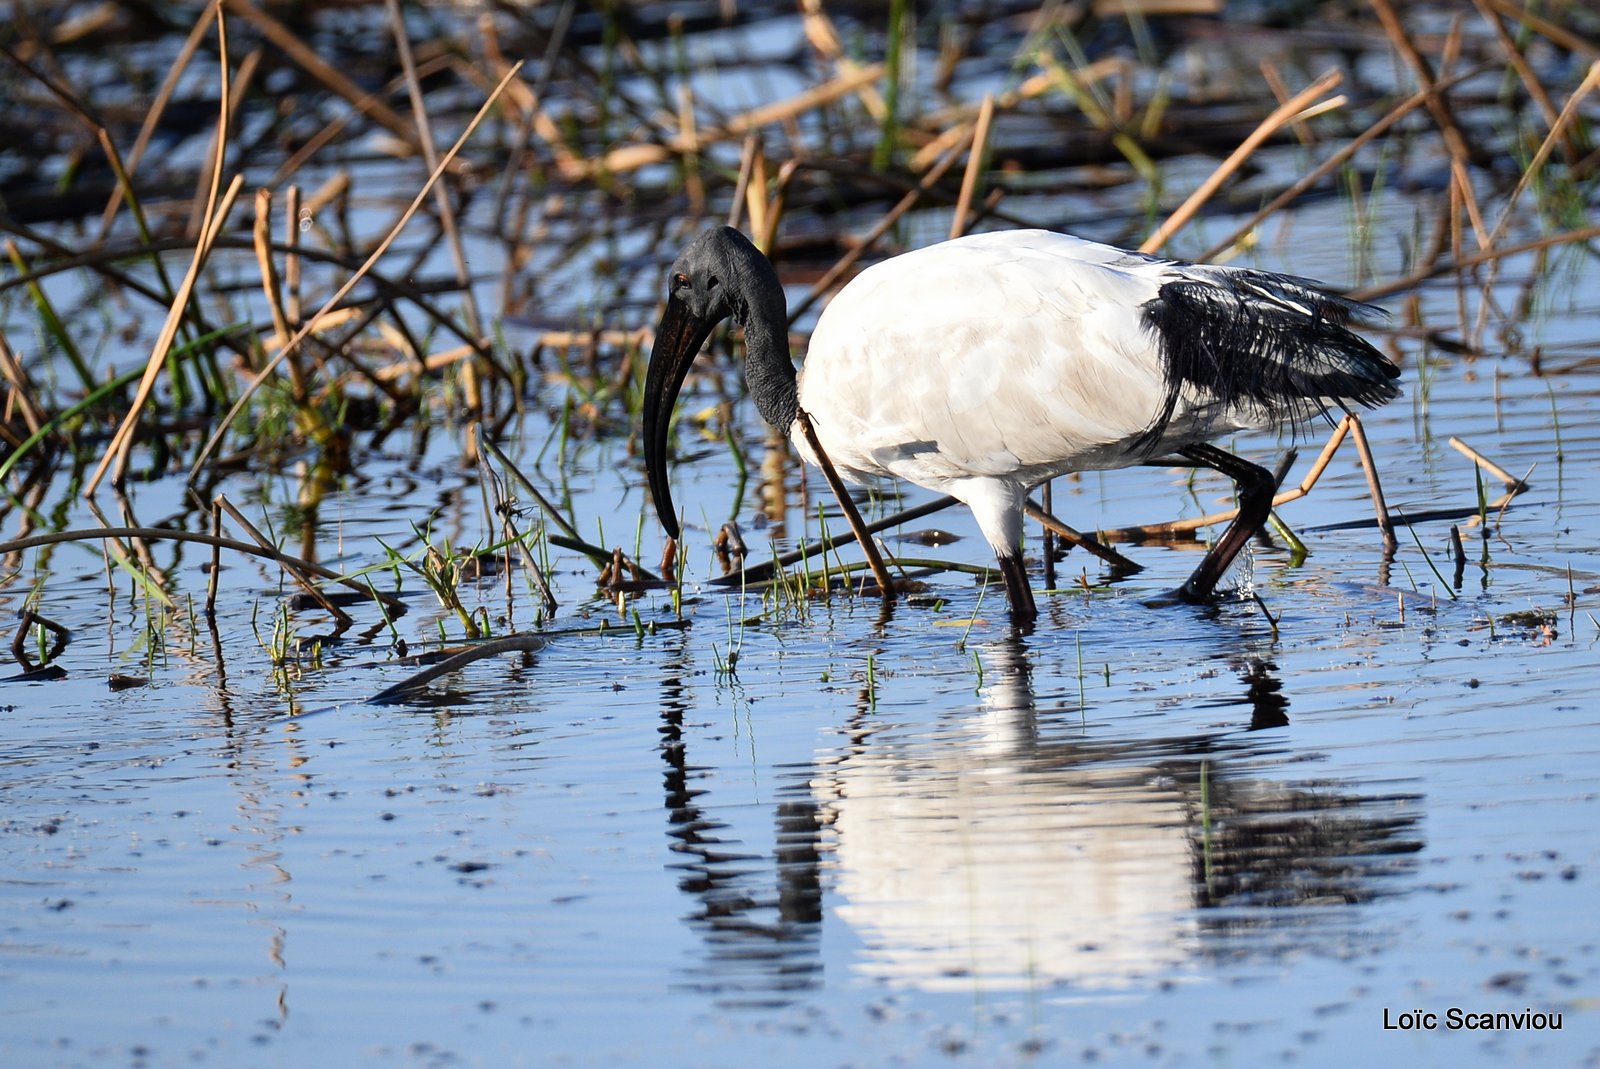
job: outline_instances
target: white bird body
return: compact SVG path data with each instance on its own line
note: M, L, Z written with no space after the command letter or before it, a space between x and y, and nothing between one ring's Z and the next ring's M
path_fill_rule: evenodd
M1352 400L1373 405L1394 397L1396 368L1343 324L1370 309L1322 291L1306 280L1258 271L1167 261L1043 230L1020 230L964 237L897 256L866 269L833 298L819 318L798 383L782 339L782 294L769 265L735 230L703 233L675 265L673 298L656 343L672 358L653 363L647 393L670 402L687 368L681 354L707 316L732 316L747 329L747 378L764 416L788 432L806 461L817 463L798 422L806 414L835 469L856 482L892 475L967 502L1001 563L1015 611L1033 612L1019 551L1025 493L1037 483L1068 472L1123 467L1178 451L1244 481L1271 479L1260 469L1202 443L1235 430L1285 423ZM651 441L666 433L658 404L646 408ZM1223 568L1253 530L1232 539ZM1210 561L1203 583L1207 592L1220 574ZM666 480L653 474L659 507Z
M1202 388L1186 387L1158 439L1148 440L1157 400L1167 391L1163 361L1143 313L1165 283L1180 279L1209 284L1226 277L1226 268L1174 263L1046 230L1022 230L967 236L896 256L864 270L828 304L814 331L799 382L799 406L809 413L825 450L841 474L858 483L890 475L958 498L973 507L985 536L997 550L1019 542L1022 499L1031 486L1069 472L1122 468L1189 443L1275 422L1274 413L1262 406L1220 404ZM791 438L804 460L817 463L802 434Z

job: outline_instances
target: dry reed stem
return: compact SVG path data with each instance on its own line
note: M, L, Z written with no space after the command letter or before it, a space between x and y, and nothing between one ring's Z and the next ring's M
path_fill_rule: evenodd
M312 219L325 208L337 201L348 197L352 186L352 181L348 170L340 168L332 174L319 186L309 194L302 207L302 216Z
M34 267L0 278L0 293L84 266L124 289L170 309L174 294L163 294L111 264L143 254L149 256L179 249L194 254L195 243L185 238L165 238L128 245L104 246L78 254L23 227L6 227L6 220L0 217L0 230L10 229L22 235L56 259L41 267ZM412 284L370 270L365 274L379 289L382 301L391 302L401 298L408 300L441 329L472 345L475 339ZM274 245L273 252L352 269L359 264L336 252L288 245ZM211 244L211 250L254 250L254 238L217 237ZM231 334L224 334L220 342L241 355L248 355L248 349ZM193 305L186 312L202 330L210 330ZM299 314L291 314L291 323L299 323Z
M284 568L323 609L332 615L341 626L348 626L354 621L347 613L328 599L317 587L295 564L286 561L281 563ZM277 549L223 494L217 494L213 501L213 506L226 512L244 531L253 540L262 547Z
M1434 264L1403 278L1362 288L1351 292L1347 295L1360 301L1371 301L1412 288L1432 277L1451 272L1463 272L1482 263L1547 249L1558 245L1590 241L1600 237L1600 224L1534 239L1514 245L1487 249L1475 254L1455 259L1442 265Z
M1596 60L1590 66L1584 79L1570 97L1504 203L1489 237L1488 247L1494 248L1503 237L1510 224L1515 206L1528 187L1539 173L1577 115L1579 105L1600 83L1600 60ZM1491 306L1492 292L1498 277L1499 260L1490 262L1481 287L1478 313L1471 339L1475 348L1486 325Z
M677 111L680 135L685 141L687 148L684 159L684 173L685 193L689 202L690 214L696 217L703 216L705 207L705 188L700 172L699 144L692 86L686 81L677 86Z
M1325 92L1341 84L1343 75L1337 70L1330 70L1269 115L1164 223L1140 245L1138 250L1149 255L1158 252L1179 228L1187 223L1200 208L1266 139L1287 123L1300 119ZM1334 99L1342 103L1342 97Z
M790 311L789 320L791 324L825 293L850 269L861 256L932 188L971 144L975 131L969 128L942 160L928 171L914 188L906 193L898 203L858 242L816 282L809 293Z
M289 333L288 320L282 304L280 279L271 251L271 191L259 188L256 195L256 215L253 232L258 270L276 337L287 337ZM304 377L297 363L290 362L290 373L294 396L299 400L304 400L306 393Z
M207 585L207 594L205 604L205 613L208 619L214 619L216 600L219 587L220 559L221 550L220 541L222 537L222 510L214 501L211 510L211 535L215 540L211 546L212 552Z
M300 67L331 91L349 102L370 119L378 122L413 149L418 149L416 129L374 95L367 93L336 68L323 59L284 25L246 0L217 0L218 4L254 25L267 39L283 51Z
M122 4L103 4L81 14L72 15L49 27L48 42L50 46L74 45L89 37L113 28L121 13Z
M208 4L204 6L169 69L150 106L132 147L124 158L125 173L130 176L138 167L182 75L202 41L217 10L216 6ZM94 244L103 244L108 238L116 216L125 199L122 190L112 194L102 215L100 230Z
M741 150L741 160L734 191L730 204L727 225L734 228L739 228L746 201L747 194L757 154L761 151L761 141L759 133L753 132L745 136Z
M893 598L896 592L894 582L870 533L867 529L847 490L822 445L808 413L799 409L797 421L819 467L829 485L866 557L871 570L879 585L881 596L887 600Z
M762 252L770 257L771 249L762 246L761 237L768 232L767 206L767 176L766 159L763 143L758 139L755 144L755 150L752 158L749 179L745 189L746 213L749 220L749 231L755 238L755 243Z
M422 357L418 352L415 342L408 332L402 331L399 326L386 320L379 320L376 324L379 336L405 358L399 366L405 369L421 372L426 370ZM461 359L472 351L470 345L451 350L452 354L461 353L454 359Z
M1488 235L1470 178L1471 149L1447 99L1441 94L1429 96L1426 104L1440 131L1451 159L1453 181L1466 209L1480 247L1488 247ZM1437 80L1431 65L1413 43L1390 0L1369 0L1385 31L1423 89L1430 88Z
M236 175L211 216L200 240L196 245L189 269L176 294L129 409L95 471L85 487L84 497L92 497L108 470L115 464L113 482L120 482L131 450L134 430L169 354L177 332L215 238L224 223L243 184L243 175Z
M418 139L426 166L431 170L438 164L427 108L398 0L385 0L411 101ZM471 287L471 277L449 191L442 182L433 187L438 216L451 252L457 282L462 288L462 308L469 330L475 335L482 336L481 318Z
M407 374L429 373L438 371L469 358L476 351L470 346L460 346L452 349L381 366L371 372L373 378L381 382L390 383L402 380ZM394 342L404 352L414 352L409 342Z
M993 107L1002 112L1011 110L1024 101L1033 99L1067 82L1069 87L1084 89L1125 70L1127 63L1123 59L1112 57L1095 61L1075 72L1056 67L1031 76L1017 87L998 94ZM964 132L961 120L974 120L982 107L981 103L965 104L928 113L919 121L939 127L943 130L914 154L906 165L913 173L922 171L958 140ZM1097 113L1104 117L1096 108L1094 113L1088 115L1095 122Z
M1092 9L1095 16L1101 18L1125 18L1131 16L1190 16L1218 14L1222 9L1224 0L1093 0Z
M151 255L176 250L195 251L195 242L180 238L168 238L100 248L74 255L63 247L49 242L39 242L45 252L59 257L51 263L0 278L0 293L37 282L43 278L84 267L92 269L118 285L161 305L165 309L170 308L173 294L163 295L129 275L109 266L112 262L145 254ZM412 303L441 329L472 345L473 339L460 325L438 308L413 285L370 270L367 276L382 293L382 299L387 302L402 298ZM337 253L288 245L273 245L271 252L351 268L355 262ZM254 239L218 237L211 242L212 251L223 249L254 252ZM221 342L244 353L244 347L226 335ZM346 308L330 313L338 324ZM291 323L300 317L290 312ZM196 320L205 330L203 320Z
M118 180L118 187L112 195L113 199L125 197L137 207L137 201L125 166L105 126L71 90L58 84L28 63L4 44L0 44L0 51L36 79L76 117L94 131ZM157 258L156 269L166 291L159 299L165 303L171 300L171 286L161 262ZM115 277L136 291L148 295L154 292L118 273ZM54 251L61 249L37 235L28 235L32 242L49 247ZM142 214L139 220L142 234L146 232ZM21 235L21 229L12 227L13 231Z
M441 181L433 189L438 218L451 254L456 280L461 289L461 308L469 331L478 339L483 339L482 319L471 287L471 276L449 191ZM405 78L424 162L431 171L436 166L437 158L430 122L408 36L397 0L385 0ZM483 398L477 361L469 356L462 364L462 384L465 404L469 412L482 413Z
M1590 65L1585 77L1569 98L1538 149L1507 198L1490 236L1489 246L1496 245L1509 225L1514 207L1528 186L1542 169L1558 142L1562 141L1577 114L1578 107L1586 97L1600 85L1600 59Z
M1428 88L1415 93L1345 144L1315 168L1278 195L1226 238L1198 256L1199 261L1209 261L1220 255L1250 233L1266 219L1286 206L1352 157L1364 146L1388 131L1395 123L1426 103L1429 97L1481 72L1485 68L1479 67L1443 80Z
M48 419L34 400L34 390L24 370L9 346L3 332L0 332L0 370L12 390L10 396L14 401L30 434L35 436Z
M526 128L547 145L562 177L568 180L578 180L585 174L585 162L567 143L559 126L540 103L541 87L547 82L560 41L570 17L570 3L563 8L559 32L551 37L551 50L547 52L542 66L539 85L532 88L518 81L507 89L509 104L522 114ZM485 14L478 22L483 35L485 57L497 75L502 75L511 65L502 52L489 15Z
M994 98L992 94L986 94L982 102L975 125L971 147L949 234L952 239L961 236L965 231L972 202L983 167L994 110Z
M309 138L291 155L276 168L266 184L271 187L280 184L296 173L313 156L342 133L358 114L363 114L360 102L355 102L351 110L336 117L320 130ZM421 64L418 69L419 76L425 78L443 69L454 66L453 56L438 56ZM363 101L380 101L388 98L404 83L401 75L364 97Z
M359 320L369 313L361 306L350 306L329 312L319 320L317 333L333 330ZM262 345L267 349L282 348L293 335L289 333L275 333L261 338Z
M542 333L534 344L539 347L560 348L587 347L602 345L620 348L629 347L640 347L648 349L654 340L654 329L650 327L641 327L629 330L616 328L587 331L548 330Z
M1280 105L1286 104L1292 96L1276 65L1269 59L1265 58L1259 63L1258 68L1272 93ZM1303 145L1310 146L1316 144L1318 139L1314 131L1303 121L1297 119L1290 124L1292 132Z
M764 252L776 248L777 233L783 213L788 185L801 165L799 160L791 158L781 164L776 177L773 181L773 192L765 210L766 223L764 229L756 234L758 245Z
M218 41L221 99L215 142L216 150L210 157L210 181L203 220L188 271L173 300L129 410L84 490L84 497L91 499L108 469L114 464L114 482L121 482L131 450L134 430L167 358L204 263L242 185L242 175L236 175L219 203L232 105L226 27L220 6L225 0L217 0L216 26Z
M1547 91L1521 50L1505 27L1501 17L1488 0L1473 0L1481 16L1494 32L1503 52L1517 73L1529 95L1544 118L1548 128L1553 130L1559 123L1558 113ZM1562 133L1562 146L1569 165L1578 163L1580 153L1568 132Z
M301 258L298 252L300 225L300 188L296 185L289 185L285 195L285 209L286 215L284 244L287 250L284 261L285 317L290 326L298 324L301 314Z
M1079 69L1071 69L1053 60L1043 73L1027 80L1016 92L1019 98L1054 87L1068 97L1097 130L1112 134L1114 138L1121 133L1117 116L1107 110L1094 93L1090 92L1091 87L1113 75L1121 75L1123 83L1127 82L1127 62L1119 58L1106 58ZM1003 94L998 102L1003 109L1015 105L1009 94Z
M1142 570L1142 566L1119 553L1096 538L1078 531L1057 518L1045 508L1035 503L1030 499L1024 503L1024 513L1046 528L1048 533L1059 537L1070 545L1078 547L1115 567L1131 571Z
M197 174L196 188L187 233L194 238L202 232L210 202L203 198L206 190L213 188L206 177L213 171L213 158L226 152L226 138L231 137L240 103L253 78L262 56L261 49L255 49L247 55L236 73L223 79L222 88L226 106L226 122L220 122L215 129L203 163ZM222 23L219 18L219 36Z
M930 140L911 157L907 163L907 169L914 173L919 173L926 170L927 166L938 159L975 132L974 122L970 122L962 118L958 118L941 133Z
M263 367L245 387L240 396L200 451L189 472L191 482L254 393L282 360L318 328L319 320L336 306L360 281L389 249L404 227L417 212L433 187L499 98L505 87L522 68L518 63L505 75L451 148L440 161L406 210L371 254L355 272Z
M725 125L698 133L696 139L697 150L707 144L734 139L760 127L794 118L806 112L831 103L882 77L884 72L883 64L874 64L777 102L757 107L730 119ZM649 165L668 161L689 151L680 134L675 134L664 143L647 143L623 146L585 162L576 178L592 178L600 174L623 174Z
M1491 4L1498 10L1509 17L1520 22L1558 46L1569 51L1592 58L1600 58L1600 47L1568 31L1564 28L1525 9L1512 0L1490 0Z
M821 0L801 0L799 6L802 13L803 31L807 39L820 55L834 66L841 76L849 76L861 71L861 65L849 58L833 22L822 9ZM874 121L881 124L888 115L887 104L874 85L866 84L857 89L857 96Z
M1448 440L1449 444L1491 475L1502 482L1507 490L1521 491L1527 488L1526 483L1511 474L1459 438L1452 435Z

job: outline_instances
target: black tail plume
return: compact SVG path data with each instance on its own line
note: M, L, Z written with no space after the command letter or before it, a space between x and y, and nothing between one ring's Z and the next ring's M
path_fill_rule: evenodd
M1162 285L1156 298L1143 307L1144 326L1156 336L1164 361L1166 392L1160 412L1140 440L1148 448L1156 447L1184 390L1192 387L1216 405L1258 410L1263 418L1278 423L1296 422L1349 402L1372 408L1398 397L1398 368L1347 324L1382 317L1382 309L1323 291L1306 279L1252 270L1189 267L1191 273Z

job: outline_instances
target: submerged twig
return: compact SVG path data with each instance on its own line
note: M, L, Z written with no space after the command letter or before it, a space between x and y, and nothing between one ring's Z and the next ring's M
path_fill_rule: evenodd
M509 652L537 652L546 646L547 640L538 634L519 633L510 636L486 641L465 648L428 667L414 676L382 690L367 699L368 704L387 704L404 699L435 679L459 670L476 661Z

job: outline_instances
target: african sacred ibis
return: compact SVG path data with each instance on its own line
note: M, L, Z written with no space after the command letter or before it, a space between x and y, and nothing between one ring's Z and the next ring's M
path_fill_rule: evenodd
M1265 523L1276 486L1269 472L1206 442L1231 432L1292 422L1353 402L1372 407L1397 397L1398 368L1346 325L1378 309L1325 292L1306 279L1261 271L1164 260L1047 231L1021 230L962 237L890 258L863 271L833 298L817 321L801 375L790 360L785 294L768 259L738 231L724 226L699 234L675 260L646 378L644 447L649 483L661 522L674 538L680 533L665 473L669 419L686 373L713 326L729 316L745 331L747 384L764 419L792 436L802 457L816 464L798 420L809 413L819 441L840 474L854 482L889 475L953 496L968 504L998 559L1015 620L1037 615L1021 552L1023 508L1030 487L1068 472L1126 467L1177 454L1230 476L1239 487L1240 513L1178 593L1186 601L1207 599L1243 545Z

